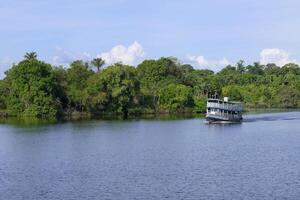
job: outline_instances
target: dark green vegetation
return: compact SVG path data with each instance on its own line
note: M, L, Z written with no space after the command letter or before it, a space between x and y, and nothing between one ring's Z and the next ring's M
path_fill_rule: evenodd
M37 59L37 55L33 53L27 53L24 60L13 66L6 73L6 77L0 81L0 116L19 116L50 117L82 115L96 115L119 114L126 116L131 114L152 113L205 112L207 94L216 92L224 96L229 96L232 100L243 101L245 108L293 108L300 107L300 69L298 65L291 63L281 67L274 64L262 65L255 63L246 67L242 60L234 66L229 65L216 74L210 70L196 70L191 65L181 64L174 58L161 58L157 60L146 60L136 67L125 65L118 63L103 69L104 61L98 58L89 63L78 60L73 62L66 68L53 66Z

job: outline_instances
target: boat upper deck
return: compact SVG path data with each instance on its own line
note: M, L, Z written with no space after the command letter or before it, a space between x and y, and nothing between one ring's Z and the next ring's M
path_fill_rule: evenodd
M234 111L241 111L242 109L242 104L239 102L231 102L224 100L220 99L210 98L207 100L207 108L211 108L227 110Z

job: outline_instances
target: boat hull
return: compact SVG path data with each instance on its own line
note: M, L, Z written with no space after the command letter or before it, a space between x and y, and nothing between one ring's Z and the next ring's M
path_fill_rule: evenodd
M210 122L223 122L221 121L226 122L240 122L244 119L241 117L227 117L215 115L207 115L206 118L207 121Z

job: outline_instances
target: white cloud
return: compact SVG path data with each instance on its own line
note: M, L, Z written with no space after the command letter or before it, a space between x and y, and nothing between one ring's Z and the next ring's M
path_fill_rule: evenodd
M52 59L52 63L55 65L67 65L71 63L73 61L78 60L89 61L91 59L91 55L89 53L85 53L87 52L77 54L69 52L62 48L58 46L57 45L55 54Z
M142 45L135 41L134 43L127 47L126 47L123 45L118 45L112 48L110 51L102 53L96 56L102 58L105 60L106 64L113 64L119 62L123 63L124 64L132 65L136 64L140 61L142 60L142 59L145 55Z
M203 56L199 56L189 55L189 53L186 57L188 61L189 62L194 65L195 68L202 69L210 69L215 71L219 71L220 70L224 67L230 64L230 63L225 57L221 59L217 60L209 60L207 59Z
M4 57L3 59L0 59L0 78L2 79L4 77L4 73L10 68L13 63L13 60L12 59L8 57Z
M276 48L272 48L268 49L265 49L261 51L260 56L260 63L263 64L274 63L279 66L282 66L289 63L296 63L298 62L294 59L290 59L290 57L289 53L284 50Z

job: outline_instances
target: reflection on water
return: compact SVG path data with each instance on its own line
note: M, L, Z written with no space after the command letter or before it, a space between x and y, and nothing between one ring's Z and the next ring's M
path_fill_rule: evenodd
M14 117L4 118L0 118L0 124L5 124L22 127L29 127L42 126L60 123L75 122L86 122L98 120L105 121L122 121L143 120L180 120L189 119L200 118L204 118L205 116L204 114L190 113L185 113L181 114L158 114L160 115L151 114L135 116L131 116L127 119L125 119L121 116L106 116L87 118L81 118L68 120L66 119L54 119L32 118L28 117L20 118Z
M204 119L206 114L190 113L183 113L181 114L148 114L135 116L131 116L127 119L125 119L121 116L104 116L89 118L81 118L68 120L64 119L54 119L32 118L28 117L20 118L13 117L7 118L0 118L0 124L6 124L15 126L26 127L45 126L53 124L61 123L74 122L87 122L96 120L107 121L119 121L152 120L159 120L163 121L164 120L168 121L173 120L199 119ZM285 120L298 120L300 117L298 113L300 111L291 111L287 112L287 110L281 110L263 110L253 111L248 113L244 113L242 122L270 121ZM236 122L222 122L218 123L206 123L209 125L236 125L241 124Z
M44 126L46 125L55 124L59 122L58 120L54 119L50 119L36 118L26 117L20 118L14 117L10 117L8 118L0 118L0 124L6 124L15 126L26 127Z

